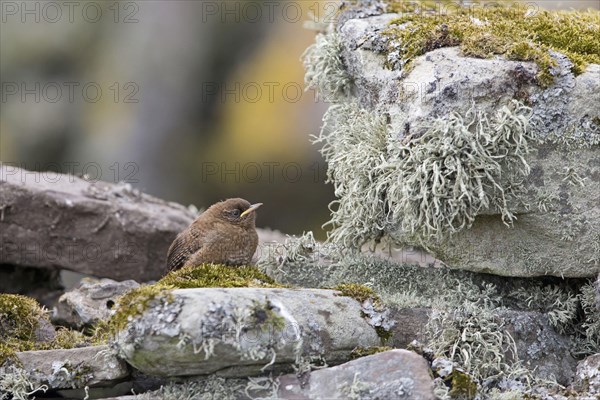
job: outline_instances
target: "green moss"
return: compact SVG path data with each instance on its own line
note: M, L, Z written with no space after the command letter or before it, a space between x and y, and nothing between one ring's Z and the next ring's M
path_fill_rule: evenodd
M263 287L267 288L284 287L253 266L234 267L212 264L204 264L197 266L189 266L169 273L155 284L141 286L126 293L117 300L118 306L115 313L107 323L98 326L94 334L94 342L99 343L104 342L114 334L124 328L131 319L142 314L153 302L160 300L168 303L172 301L171 290L178 289L213 287L231 288L238 287Z
M250 266L240 267L233 267L221 265L208 264L204 264L193 267L186 267L176 271L171 272L159 281L157 285L163 285L167 287L182 288L221 287L225 288L244 287L264 287L269 288L284 287L265 274L261 272L258 268Z
M381 345L385 347L389 340L393 335L393 332L390 330L388 330L381 326L377 326L376 325L375 330L380 339Z
M393 347L385 346L373 346L371 347L357 347L353 349L350 355L350 359L355 359L375 354L395 349Z
M65 328L58 328L56 335L51 344L50 348L57 349L69 349L73 348L86 346L91 344L91 338L83 333L78 331Z
M37 340L36 335L40 319L47 319L47 314L35 300L25 296L9 294L0 294L0 366L8 359L13 357L15 352L31 350L35 349Z
M374 306L378 307L382 306L381 300L379 296L375 293L373 289L367 286L359 284L353 283L343 283L334 287L333 289L339 291L341 296L351 297L360 302L361 304L370 299L373 301Z
M451 376L451 389L449 393L452 398L468 399L472 399L476 397L477 391L477 385L469 375L457 369L453 369Z
M114 315L113 314L108 323L109 327L109 332L115 333L123 329L131 319L143 314L144 311L152 304L155 299L164 299L168 304L172 299L171 291L174 287L165 285L159 282L152 285L142 285L122 295L118 300L118 307Z
M429 51L442 47L459 46L465 55L482 58L490 58L497 55L502 55L511 60L534 61L539 67L538 81L543 86L548 86L553 82L552 67L556 65L549 52L556 51L566 55L573 63L572 72L577 75L582 73L588 63L600 63L600 43L597 39L600 13L594 10L584 12L528 10L516 3L508 6L494 6L452 7L438 6L433 8L431 4L415 2L391 2L389 9L404 14L390 23L390 27L381 33L392 42L400 44L401 63L407 69L415 58Z
M41 320L46 320L45 324L51 326L46 311L38 304L36 300L22 295L0 294L0 366L8 359L15 360L15 352L35 350L66 349L91 344L91 339L80 332L64 328L59 328L54 337L44 341L37 340L37 332Z
M23 341L34 341L40 318L46 318L46 313L37 302L36 300L25 296L9 294L0 294L0 339L4 342L13 339Z

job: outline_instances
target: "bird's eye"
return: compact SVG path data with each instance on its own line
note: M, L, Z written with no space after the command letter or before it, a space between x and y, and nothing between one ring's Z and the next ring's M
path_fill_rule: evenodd
M232 211L232 215L235 217L239 217L241 212L240 211L239 209L235 209Z

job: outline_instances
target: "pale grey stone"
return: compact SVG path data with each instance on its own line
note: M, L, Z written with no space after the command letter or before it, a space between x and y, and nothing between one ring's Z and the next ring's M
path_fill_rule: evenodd
M434 400L433 383L428 364L424 358L413 352L405 350L391 350L360 358L338 366L312 371L300 379L294 374L284 375L278 379L279 386L277 398L310 400L323 399L354 399L384 400L389 399Z
M53 350L29 351L16 353L21 368L27 372L30 381L36 386L46 385L51 389L84 388L86 386L108 386L127 377L129 373L126 364L109 351L107 346L93 346L80 348Z
M126 361L144 373L163 376L186 376L216 373L222 376L239 376L256 375L264 371L286 369L303 357L322 357L329 364L336 364L348 360L351 351L358 346L367 347L379 345L380 339L372 326L362 317L362 305L352 298L341 296L334 290L234 288L230 289L205 288L201 289L180 289L172 291L172 298L155 300L141 317L135 317L119 335L117 341L120 354Z

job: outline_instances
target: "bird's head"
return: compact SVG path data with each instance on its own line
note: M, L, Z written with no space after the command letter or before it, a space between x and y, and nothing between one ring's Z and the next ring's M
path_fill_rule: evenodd
M250 202L240 198L231 198L212 205L207 211L209 213L220 219L232 224L239 225L244 227L255 228L256 211L263 203L250 204Z

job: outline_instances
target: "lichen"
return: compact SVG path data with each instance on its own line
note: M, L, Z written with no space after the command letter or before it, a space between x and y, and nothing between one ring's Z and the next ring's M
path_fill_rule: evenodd
M196 378L195 380L182 383L171 382L157 390L139 394L133 397L136 400L152 400L156 399L171 400L192 399L215 400L237 400L242 392L244 382L240 379L228 379L212 375L204 378Z
M600 291L594 287L594 283L590 282L589 284L582 286L579 296L584 313L584 321L581 327L584 329L585 343L581 352L582 354L586 355L600 352L600 308L597 304L597 295Z
M372 389L372 385L366 382L360 380L360 372L355 372L351 383L343 382L337 389L347 398L351 400L359 400L364 398L370 394L370 390Z
M327 234L331 241L358 248L367 240L381 238L384 234L386 213L385 207L386 193L386 182L380 179L380 168L386 158L386 150L388 134L385 119L360 108L356 103L331 105L323 118L323 125L319 136L314 139L313 143L324 143L321 151L328 164L326 182L334 184L334 192L337 199L330 204L332 219L325 225L331 225L334 229Z
M510 105L501 107L493 116L473 108L463 116L456 114L435 120L429 130L420 137L413 139L406 139L397 145L396 156L383 167L390 181L387 192L389 217L392 221L401 221L400 228L409 243L427 247L432 242L440 243L450 235L471 227L477 215L484 210L492 209L500 213L505 224L510 226L515 217L509 206L509 199L519 199L519 191L523 178L529 175L530 169L524 158L529 151L528 141L532 140L528 127L530 109L514 100Z
M535 371L528 370L521 363L523 355L517 354L516 345L508 330L501 310L515 310L532 311L547 315L550 325L563 334L574 344L573 352L579 356L591 355L593 340L599 341L591 334L600 326L593 323L600 320L592 305L595 301L594 286L582 286L583 281L579 279L541 278L506 278L457 270L401 264L367 253L340 251L329 244L324 245L311 240L310 234L300 238L289 238L277 259L264 259L261 264L265 268L270 262L275 265L276 277L284 282L297 285L331 288L342 282L362 285L368 289L359 292L361 300L368 298L371 290L388 306L416 309L429 316L423 338L434 354L448 358L477 382L487 382L491 385L503 379L524 382L523 391L530 384L539 384ZM586 326L580 315L584 304L591 318L587 319L591 331L586 334ZM301 255L285 250L294 248L302 242L304 250ZM436 386L439 393L450 391L449 384ZM314 281L313 276L321 277Z
M555 286L531 286L526 288L518 288L507 296L507 299L516 299L521 307L529 310L533 310L545 313L548 317L550 323L559 333L564 334L568 333L576 322L579 305L579 299L575 291Z
M460 7L455 4L451 7L438 4L432 7L424 2L396 2L392 1L388 9L402 14L399 18L392 20L389 28L383 31L382 35L396 45L389 51L400 51L402 68L408 69L415 58L429 51L442 47L459 46L465 56L488 58L501 55L510 60L531 61L538 65L539 71L537 78L541 86L548 86L554 81L553 68L557 65L549 52L554 51L567 55L573 64L572 71L575 75L581 74L589 63L600 63L600 44L597 39L597 34L600 27L598 21L600 13L594 9L583 12L573 11L548 11L527 9L522 5L515 3L505 6L498 3L465 7Z
M29 400L33 394L40 391L45 392L49 389L47 385L36 385L31 381L28 372L14 365L11 365L7 367L0 367L0 400L10 399L17 400Z
M394 232L404 244L417 245L426 248L433 243L440 243L450 235L470 227L478 213L490 209L497 210L508 227L515 218L508 201L520 202L523 178L529 175L530 169L524 157L529 151L528 142L533 139L529 131L530 109L517 101L513 101L490 114L473 108L464 115L452 114L436 119L421 136L392 140L383 117L377 116L352 104L332 105L326 114L320 136L313 142L324 143L321 151L328 163L327 181L333 184L337 200L331 203L332 217L328 224L334 227L327 235L330 241L357 248L368 242L379 243L385 235Z
M347 95L351 81L342 61L341 56L342 43L339 36L335 32L327 33L318 33L316 37L316 42L307 48L302 57L306 71L305 76L305 81L306 89L317 89L319 94L329 101L333 101Z

